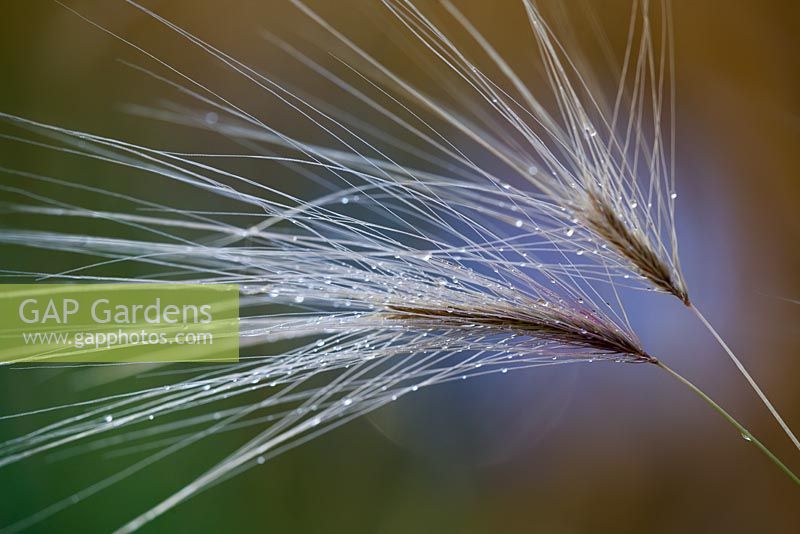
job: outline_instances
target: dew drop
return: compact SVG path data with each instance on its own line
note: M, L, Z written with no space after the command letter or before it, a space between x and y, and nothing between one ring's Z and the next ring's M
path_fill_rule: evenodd
M573 236L575 232L574 228L569 228L565 233L567 237L569 237Z
M259 456L257 459L257 463L260 465L264 464L265 462L266 461L264 456Z
M106 415L104 419L105 422L107 423L111 423L113 420L113 416L111 415Z
M748 442L751 442L752 440L752 438L746 434L742 433L741 435L744 440Z
M674 192L670 194L670 198L672 199L676 199L677 197L677 193L674 193Z
M305 298L305 297L304 297L300 295L294 297L294 302L299 304L304 302Z
M523 226L523 222L521 219L517 219L514 224L516 228L520 228Z
M353 401L349 398L346 398L342 400L342 404L345 406L349 406L351 405Z

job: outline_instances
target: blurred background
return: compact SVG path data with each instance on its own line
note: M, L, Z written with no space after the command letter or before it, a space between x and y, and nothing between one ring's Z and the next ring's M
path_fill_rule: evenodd
M800 532L799 490L712 411L682 387L650 366L585 365L527 371L425 390L278 457L196 497L145 528L145 532L416 532L490 533L495 532ZM695 301L734 349L793 429L800 429L800 329L800 262L799 181L800 70L797 2L777 0L673 1L676 48L678 229L683 267ZM164 100L192 103L167 86L117 60L156 69L153 61L49 0L4 5L0 36L0 111L67 127L172 150L214 151L216 139L203 132L132 115L126 105L160 106ZM264 33L276 34L328 65L337 63L327 54L346 54L287 1L228 1L145 1L144 5L253 67L321 99L331 98L330 87L268 42ZM718 347L687 310L672 298L645 292L627 295L632 326L650 351L687 375L730 410L797 472L800 457ZM259 117L312 138L317 134L277 102L123 1L66 2L85 16L177 66ZM249 437L232 432L204 442L63 511L31 531L108 531L161 500ZM122 456L85 454L69 458L44 455L0 470L0 527L28 516L147 455L141 452ZM210 207L208 197L157 180L128 176L113 168L0 139L0 165L200 209ZM132 379L110 382L88 369L66 371L0 368L0 413L5 414L82 400L140 385ZM404 34L376 1L310 2L334 25L394 69L434 93L439 89L402 53ZM593 16L606 33L611 51L623 55L631 2L540 1L556 22L567 19L589 62L602 75L606 59L598 47L592 48ZM459 0L457 4L513 66L523 70L537 61L523 9L516 0L490 2ZM52 272L86 264L87 258L5 245L0 250L0 268ZM44 221L0 210L1 228L34 228L96 234L105 231L90 220ZM82 195L0 172L0 183L78 203ZM53 419L39 418L0 420L0 440L10 439ZM302 187L253 165L245 170L275 187ZM442 28L456 28L438 6L420 1L419 5L440 16ZM136 265L124 265L113 273L134 276ZM10 193L0 192L0 201L20 201ZM602 81L613 92L614 77ZM103 209L123 207L107 200Z

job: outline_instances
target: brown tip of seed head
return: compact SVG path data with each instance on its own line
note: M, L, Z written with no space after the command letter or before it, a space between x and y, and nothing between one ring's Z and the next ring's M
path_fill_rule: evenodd
M435 307L392 305L387 307L387 319L398 320L428 328L454 328L477 325L502 331L513 331L543 340L551 341L572 347L589 349L606 354L624 354L633 356L638 361L653 363L655 360L642 349L636 341L624 332L590 315L585 316L572 310L559 310L550 308L544 313L532 306L530 310L521 309L507 310L503 309L451 308L444 309Z
M589 199L589 205L581 211L589 227L607 242L612 245L619 254L626 258L635 266L639 273L652 282L656 287L677 297L686 305L690 305L689 296L682 281L677 279L669 265L649 246L644 238L638 232L631 230L604 199L590 190L587 194Z

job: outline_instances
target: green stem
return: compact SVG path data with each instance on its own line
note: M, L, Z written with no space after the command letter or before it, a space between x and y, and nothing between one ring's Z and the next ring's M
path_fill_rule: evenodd
M728 421L732 425L740 432L743 438L752 443L778 467L796 484L800 487L800 478L796 475L785 465L765 446L743 426L725 410L695 385L659 360L656 365L664 370L685 385L701 398Z
M689 304L689 307L707 329L714 337L758 396L786 434L798 450L800 450L800 442L758 385L717 331L704 316L693 304Z

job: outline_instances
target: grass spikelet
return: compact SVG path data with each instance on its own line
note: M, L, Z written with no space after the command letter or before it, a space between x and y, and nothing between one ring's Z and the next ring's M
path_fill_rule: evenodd
M640 274L648 279L659 289L675 296L688 306L690 304L688 294L681 280L675 278L672 271L635 231L630 229L619 218L611 207L595 194L589 192L590 206L583 213L587 225L592 229L605 241L610 244L623 256L628 259Z
M500 331L511 331L564 345L584 348L596 351L600 354L629 356L653 363L654 358L646 354L636 341L627 336L618 328L605 324L598 316L568 310L559 310L546 304L532 303L519 310L491 308L478 310L456 308L438 309L398 306L389 306L389 319L403 321L413 326L420 324L432 328L481 326Z
M483 59L469 57L426 12L409 1L381 1L421 62L461 105L440 101L385 65L300 0L290 1L348 54L323 65L302 50L271 35L266 38L313 77L337 90L343 101L318 99L250 66L149 9L129 0L125 3L283 108L316 135L305 140L285 123L274 124L134 42L67 8L147 61L147 66L130 65L191 104L168 103L156 109L133 105L128 111L171 128L194 128L216 136L222 148L215 152L187 152L61 127L0 111L0 118L14 133L0 133L1 142L103 166L122 178L153 180L208 199L205 209L182 206L179 198L145 199L116 190L114 179L101 187L62 177L3 166L0 173L18 181L0 188L11 199L2 207L13 214L39 217L49 228L2 228L0 243L90 257L85 265L58 272L13 271L18 280L190 282L241 285L241 344L254 352L236 364L197 366L190 369L116 367L123 374L143 374L164 383L110 396L2 416L7 419L48 414L61 417L0 445L0 467L47 453L65 457L101 451L152 451L145 459L8 528L21 531L213 434L251 429L251 440L213 460L201 475L122 527L119 532L133 532L196 494L338 426L428 386L513 370L599 361L654 364L695 392L794 481L800 480L740 423L687 379L647 352L631 327L621 290L648 288L675 296L700 316L794 442L796 438L731 351L691 302L680 266L675 225L674 100L671 16L665 4L656 17L647 1L633 3L630 32L615 97L607 101L531 0L522 0L518 7L529 23L531 50L538 50L542 83L534 86L518 73L452 2L441 4ZM98 223L97 233L68 233L58 225L69 218ZM60 190L80 194L80 204L62 200ZM47 194L32 191L29 184L48 186Z

